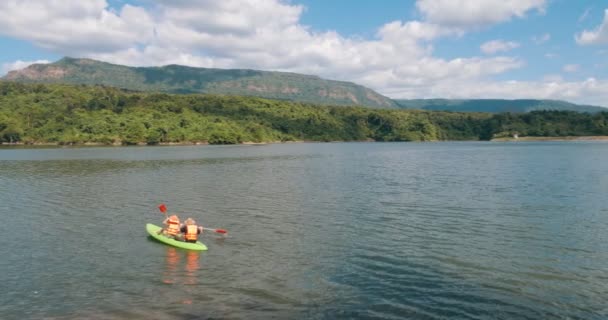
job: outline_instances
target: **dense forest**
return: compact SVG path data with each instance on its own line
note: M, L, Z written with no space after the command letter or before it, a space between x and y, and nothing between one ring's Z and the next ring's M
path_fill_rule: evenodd
M425 141L448 140L486 140L516 133L525 136L608 135L608 112L591 114L568 111L537 111L519 114L466 113L412 110L385 110L356 107L328 106L246 97L194 94L190 95L132 92L109 87L53 84L25 84L10 82L0 82L0 143L46 143L69 144L97 143L104 144L153 144L177 142L200 142L214 144L232 144L246 142L296 141Z

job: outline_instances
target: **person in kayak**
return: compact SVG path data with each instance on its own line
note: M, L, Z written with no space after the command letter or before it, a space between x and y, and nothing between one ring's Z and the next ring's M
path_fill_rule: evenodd
M158 234L162 233L166 236L171 238L175 238L179 236L181 224L179 218L176 214L172 214L172 215L166 218L163 222L166 226L166 227L160 230Z
M203 231L203 227L201 226L197 226L195 220L191 218L186 219L186 220L184 225L182 225L180 230L183 234L181 238L186 242L192 243L196 243L198 238L198 235L202 233Z

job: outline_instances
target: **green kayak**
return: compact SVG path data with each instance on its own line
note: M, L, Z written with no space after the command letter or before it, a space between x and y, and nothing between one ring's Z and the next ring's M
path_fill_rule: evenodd
M179 241L165 236L162 234L159 235L158 233L162 228L153 224L148 223L146 226L146 229L149 235L159 241L169 245L185 249L201 251L207 250L207 246L199 241L195 243L191 243Z

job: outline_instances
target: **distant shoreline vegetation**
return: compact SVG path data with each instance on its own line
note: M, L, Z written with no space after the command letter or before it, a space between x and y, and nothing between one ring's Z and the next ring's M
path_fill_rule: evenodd
M111 87L55 84L28 84L0 81L0 143L34 145L88 145L231 144L300 141L434 141L457 140L487 140L514 137L608 136L608 111L593 114L570 111L537 111L526 113L504 113L498 114L408 110L387 110L358 107L330 106L248 97L194 94L182 95L125 91Z

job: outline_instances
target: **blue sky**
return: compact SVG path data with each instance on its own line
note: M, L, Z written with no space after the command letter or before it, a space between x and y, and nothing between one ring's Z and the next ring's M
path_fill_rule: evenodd
M597 54L603 49L595 46L576 46L574 35L585 29L589 30L597 27L602 20L604 13L604 9L608 9L608 1L601 7L602 1L562 0L548 2L545 14L533 13L526 18L496 25L458 37L447 38L435 43L435 55L446 58L454 58L480 55L480 44L495 39L503 39L517 42L521 45L510 53L519 56L527 61L526 67L503 74L498 78L534 80L540 75L561 73L562 66L569 64L580 64L579 72L570 76L580 79L592 76L606 78L608 74L608 55ZM356 2L345 0L324 1L320 0L299 1L308 8L302 16L302 23L311 26L317 30L335 30L344 35L350 36L373 37L377 28L388 21L401 20L406 21L420 18L414 7L414 1L383 0L380 5L373 1ZM534 40L550 34L550 39L540 45ZM606 67L597 69L596 64L607 63ZM545 56L549 53L556 56L549 59Z
M527 98L560 99L580 103L608 106L608 2L584 0L419 0L415 1L279 0L112 0L66 0L59 2L33 0L26 2L3 2L0 6L0 67L1 74L35 63L53 62L64 56L85 57L134 66L162 65L174 63L202 67L263 69L314 74L327 78L357 82L392 98Z

